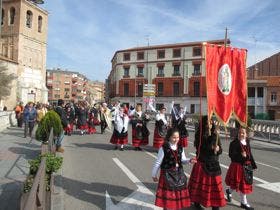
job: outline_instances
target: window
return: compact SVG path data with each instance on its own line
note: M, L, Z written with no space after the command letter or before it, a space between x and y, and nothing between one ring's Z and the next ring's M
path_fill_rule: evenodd
M138 67L138 76L143 76L143 67Z
M144 52L137 52L137 60L143 60L144 58Z
M197 75L196 76L201 74L200 70L201 66L201 64L193 64L194 68L194 72L193 75Z
M163 88L164 90L163 82L159 82L158 85L158 96L163 96Z
M42 16L38 16L38 32L42 32Z
M197 96L195 97L200 96L200 83L198 82L194 82L194 96Z
M55 94L55 98L60 98L60 95L59 94Z
M141 83L139 83L137 88L138 92L138 97L142 97L143 95L143 84Z
M262 98L263 96L263 87L258 87L257 90L257 97Z
M174 82L173 85L173 95L175 96L179 96L180 92L179 94L179 82Z
M181 57L181 49L173 49L173 57L176 58Z
M191 114L195 113L195 104L191 104L190 111L190 113L193 113Z
M158 53L158 58L160 59L165 58L165 50L158 50L157 55Z
M26 26L29 28L33 27L32 26L32 21L33 15L31 11L29 9L26 14Z
M2 14L1 21L1 25L5 24L4 23L4 18L5 12L3 8L2 10Z
M275 92L271 92L271 103L276 103L277 101L277 93Z
M193 56L201 56L201 47L194 47L193 50Z
M255 88L253 87L248 87L248 97L255 97Z
M174 70L174 71L173 75L176 76L180 75L180 65L175 65L173 66Z
M129 67L125 67L124 70L124 75L125 77L129 77Z
M124 53L123 60L126 61L130 61L130 53Z
M124 83L124 95L125 97L129 96L129 84L128 83Z
M164 66L159 66L158 69L158 76L164 76Z
M66 92L71 90L69 88L65 88L64 91Z
M15 16L15 8L13 7L10 8L9 21L9 25L13 25L14 24Z

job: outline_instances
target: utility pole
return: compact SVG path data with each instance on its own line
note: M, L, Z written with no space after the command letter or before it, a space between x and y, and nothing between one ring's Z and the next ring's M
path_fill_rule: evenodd
M225 32L225 36L224 45L226 49L227 44L228 30L228 28L226 27Z

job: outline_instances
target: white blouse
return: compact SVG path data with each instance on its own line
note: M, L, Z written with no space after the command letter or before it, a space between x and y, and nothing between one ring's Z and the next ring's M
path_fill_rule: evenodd
M158 155L153 167L152 172L152 177L156 177L158 173L160 167L164 157L164 152L162 147L161 147L158 152ZM182 151L181 162L184 164L190 163L190 158L186 158L185 154L184 149ZM173 151L177 150L177 146L178 145L174 144L169 143L171 148Z
M158 121L162 120L165 125L167 125L167 121L165 115L165 114L158 113L156 116L156 121Z

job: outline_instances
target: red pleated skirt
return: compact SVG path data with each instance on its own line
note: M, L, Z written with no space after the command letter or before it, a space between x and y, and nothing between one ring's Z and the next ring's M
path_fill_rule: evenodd
M80 125L79 124L78 129L83 130L87 130L88 129L88 125L86 124L84 125Z
M159 149L164 143L164 137L161 137L158 132L158 130L155 126L154 133L153 147Z
M235 190L244 194L248 194L252 193L253 189L253 186L245 182L244 173L242 164L234 162L233 161L230 165L226 175L225 181L226 185Z
M143 139L138 139L136 136L136 129L132 129L132 145L135 147L140 147L142 145L148 145L149 141L149 138L147 137Z
M164 177L163 171L161 169L158 186L157 190L156 195L155 205L163 208L170 209L180 209L188 207L191 205L190 200L189 194L187 186L186 187L186 188L181 190L175 191L167 189L166 186L167 184Z
M96 131L95 127L93 127L89 126L88 129L88 133L91 134L97 133L96 132Z
M226 201L224 197L224 193L222 183L222 179L221 175L215 176L210 176L204 172L202 165L202 164L199 160L193 167L189 180L188 187L191 201L194 202L199 203L205 207L222 207L226 205Z
M71 125L69 127L65 127L64 130L67 134L70 133L74 132L73 131L73 124L69 124Z
M127 144L128 144L128 136L124 137L117 137L114 132L110 140L110 143L118 145Z
M179 143L181 146L186 148L188 145L188 137L181 137Z

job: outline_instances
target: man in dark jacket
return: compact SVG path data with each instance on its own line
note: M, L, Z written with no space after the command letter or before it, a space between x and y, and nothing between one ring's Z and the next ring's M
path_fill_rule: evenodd
M70 127L67 117L66 113L63 107L64 103L65 102L61 99L58 100L58 105L55 109L55 111L60 117L63 129L61 133L57 138L56 143L56 151L59 152L63 153L64 151L64 150L61 146L62 141L64 137L64 129L68 127Z
M29 102L25 107L23 113L24 125L24 138L28 137L26 136L29 135L31 137L32 132L34 127L37 115L37 112L34 106L33 102Z

